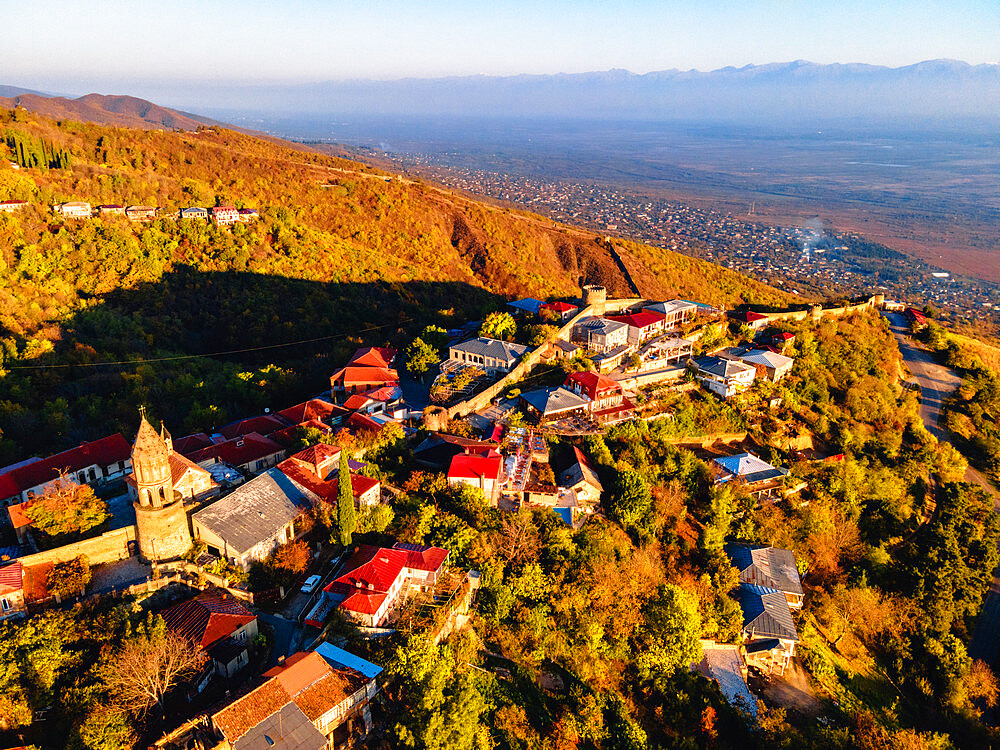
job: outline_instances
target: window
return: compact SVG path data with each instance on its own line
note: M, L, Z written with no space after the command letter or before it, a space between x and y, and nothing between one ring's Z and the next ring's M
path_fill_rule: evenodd
M5 612L11 610L11 605L10 601L6 598L0 598L0 609Z

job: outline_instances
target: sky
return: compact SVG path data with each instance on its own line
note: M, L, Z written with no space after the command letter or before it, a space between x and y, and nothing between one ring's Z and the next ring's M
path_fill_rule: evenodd
M639 73L674 68L700 70L803 59L821 63L854 62L899 66L934 58L951 58L976 63L1000 61L1000 0L716 0L608 2L557 0L549 2L414 0L170 0L165 3L111 0L83 3L78 0L0 0L0 28L8 30L0 43L0 83L64 93L140 93L166 83L300 83L357 78L437 77L451 75L579 72L623 68Z

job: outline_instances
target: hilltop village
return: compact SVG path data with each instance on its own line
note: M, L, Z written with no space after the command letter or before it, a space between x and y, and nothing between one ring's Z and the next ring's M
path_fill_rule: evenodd
M571 531L606 516L627 524L631 511L610 478L601 436L611 427L633 421L671 423L677 415L662 402L699 388L720 404L747 397L771 410L782 406L773 390L795 367L793 322L864 313L886 304L875 297L852 308L768 314L719 310L690 300L613 300L598 286L584 286L579 300L517 299L487 318L450 331L428 329L401 355L389 347L363 346L330 377L330 389L300 404L238 420L213 432L176 437L141 411L131 443L118 433L50 457L33 459L0 469L0 493L10 533L0 566L3 619L11 622L71 602L126 596L148 597L169 632L190 642L197 657L166 686L187 699L189 720L165 734L158 747L252 748L277 731L297 734L295 748L345 747L373 732L372 706L386 686L384 668L342 647L358 637L376 639L418 619L434 641L467 626L474 616L482 572L470 567L467 553L428 543L425 534L384 535L402 498L436 476L461 497L515 519L526 511L548 513ZM800 638L794 613L804 606L800 563L789 549L733 539L723 549L739 581L731 595L743 622L725 641L696 640L690 663L719 684L731 704L756 716L758 701L748 686L747 675L779 679L792 664ZM759 455L745 430L676 437L706 461L715 487L731 487L753 504L796 503L807 482ZM64 545L50 529L66 497L96 501L102 519ZM800 459L843 461L842 454L821 456L808 439L789 446ZM400 363L419 379L401 388Z

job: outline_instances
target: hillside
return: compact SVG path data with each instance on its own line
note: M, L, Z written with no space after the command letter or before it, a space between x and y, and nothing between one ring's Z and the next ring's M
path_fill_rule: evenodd
M143 99L129 96L90 94L78 98L52 97L29 93L0 97L0 108L11 109L22 107L34 113L58 120L68 119L114 126L138 128L194 130L201 126L216 124L213 120L159 106Z
M481 315L513 296L574 296L580 280L605 284L611 294L627 294L625 278L600 237L532 215L495 207L430 186L390 177L359 164L291 148L219 128L170 133L54 121L20 111L0 115L3 136L32 140L69 155L68 169L11 169L5 158L0 165L0 199L27 199L33 207L15 214L0 214L0 319L8 374L0 382L0 461L53 450L133 423L135 405L144 400L178 430L209 428L230 418L320 391L335 362L360 341L398 343L429 322L451 327ZM665 279L650 290L721 304L781 305L794 301L789 295L724 269L663 250L631 246L629 263L642 263L643 279ZM169 219L135 225L120 217L82 221L55 219L47 206L68 200L177 207L226 203L260 209L261 221L231 229ZM154 365L102 365L98 362L168 358ZM241 350L222 358L169 358ZM323 338L322 342L289 346L290 342ZM243 350L282 345L263 352Z

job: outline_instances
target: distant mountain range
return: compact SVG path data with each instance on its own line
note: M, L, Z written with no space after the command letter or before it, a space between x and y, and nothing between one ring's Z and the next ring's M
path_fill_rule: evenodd
M74 99L37 92L12 86L0 86L0 108L12 109L19 106L36 113L60 120L67 119L108 125L150 129L166 129L195 130L200 126L220 124L213 120L188 113L165 108L148 101L130 96L113 96L90 94Z
M372 115L436 115L642 119L667 120L757 121L830 119L895 120L902 118L947 122L956 118L995 121L1000 119L1000 64L972 65L954 60L934 60L897 68L860 64L817 64L805 61L723 68L709 72L668 70L638 75L625 70L556 75L472 76L422 79L332 81L306 85L189 89L182 101L170 93L169 99L215 113L226 111L293 115L360 113Z

